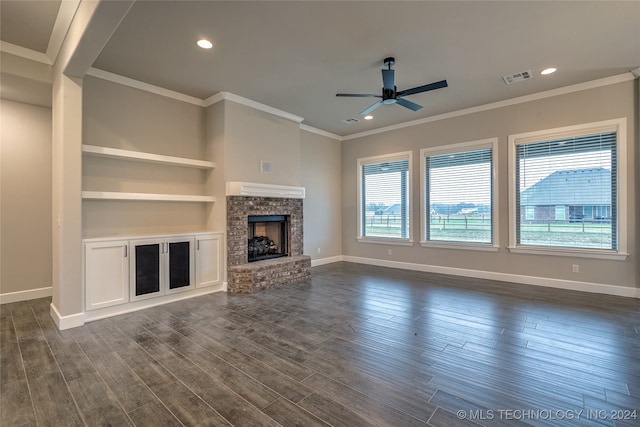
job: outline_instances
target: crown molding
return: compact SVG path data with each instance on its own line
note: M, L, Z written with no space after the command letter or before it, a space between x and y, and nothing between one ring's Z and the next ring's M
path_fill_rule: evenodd
M514 105L571 93L615 84L635 79L633 72L629 72L618 75L595 80L559 88L491 103L469 108L446 113L389 126L344 136L342 138L343 141L360 138L367 136L414 126L475 113Z
M72 21L80 4L80 0L64 0L61 3L50 37L46 53L46 56L50 59L51 63L55 62L59 53Z
M0 52L4 52L30 60L48 65L53 65L53 61L44 53L33 50L4 41L0 41Z
M203 100L199 98L190 96L154 85L126 77L99 69L91 67L87 72L88 75L144 91L199 106L203 106Z
M219 92L203 100L203 103L202 101L204 107L208 107L217 103L225 99L224 96L224 92Z
M295 122L300 123L304 120L304 118L287 112L252 100L232 93L222 91L204 100L203 101L203 106L207 107L223 100L227 100L250 107L254 109L266 112L276 116L284 118Z
M46 53L41 52L27 48L4 41L0 41L0 51L4 52L47 65L53 65L57 57L69 28L80 3L80 0L65 0L61 2L49 40Z
M305 124L300 124L300 129L308 132L312 133L329 138L339 141L343 141L343 137L339 136L339 135L316 128L310 126Z

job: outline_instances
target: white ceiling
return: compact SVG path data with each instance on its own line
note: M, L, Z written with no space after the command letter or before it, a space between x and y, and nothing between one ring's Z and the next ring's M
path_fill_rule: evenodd
M346 135L629 72L640 66L640 1L607 2L477 1L352 1L255 1L139 1L132 7L94 63L96 68L203 99L222 91L229 92L304 117L304 124L339 135ZM380 93L382 60L388 56L396 57L396 85L400 90L444 79L448 80L449 88L406 97L425 107L416 113L396 105L383 106L374 111L374 120L364 122L358 113L376 100L365 98L335 98L337 92ZM2 0L2 40L30 49L42 50L41 32L21 32L15 22L39 12L20 12L21 7L6 7L10 3L26 3ZM534 78L507 86L501 76L531 69ZM209 38L216 45L209 52L196 47L195 42L201 37ZM540 70L550 66L559 68L555 74L541 77ZM42 20L30 20L31 24L41 29L53 27ZM359 123L347 124L342 121L352 117L360 118ZM4 30L4 22L14 22L12 31Z

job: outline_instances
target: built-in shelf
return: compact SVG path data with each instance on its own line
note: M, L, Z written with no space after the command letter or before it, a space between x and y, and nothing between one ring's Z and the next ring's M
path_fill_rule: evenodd
M215 168L215 162L178 157L142 152L90 145L82 144L82 153L90 156L122 159L134 161L151 163L172 165L202 169L211 169Z
M183 202L215 202L215 197L208 196L190 195L165 194L151 193L140 193L118 192L90 191L82 191L82 198L86 200L126 200L149 201L160 201Z

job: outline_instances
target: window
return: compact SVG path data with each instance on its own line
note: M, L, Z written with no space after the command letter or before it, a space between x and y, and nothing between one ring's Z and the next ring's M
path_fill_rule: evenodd
M495 240L494 190L496 139L489 139L421 150L422 185L422 205L423 246L448 244L474 246L491 246Z
M401 243L411 243L410 197L411 193L410 183L411 171L411 152L406 152L382 156L358 159L358 168L359 172L358 183L359 214L358 218L359 240L373 242L377 241Z
M547 250L555 254L562 252L569 255L599 256L620 259L626 255L626 162L626 121L621 119L545 131L509 136L511 189L510 221L510 247L512 251Z

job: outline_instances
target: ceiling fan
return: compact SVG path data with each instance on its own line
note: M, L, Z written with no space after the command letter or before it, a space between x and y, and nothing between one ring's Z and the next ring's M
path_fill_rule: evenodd
M436 82L400 91L397 91L394 80L394 75L395 71L391 68L395 63L395 57L388 57L383 60L384 65L388 69L382 69L383 86L381 95L369 94L362 94L340 93L335 95L339 97L373 97L381 99L360 113L362 115L367 115L378 107L383 104L397 104L414 111L421 110L422 106L407 100L402 97L447 87L448 85L446 80Z

